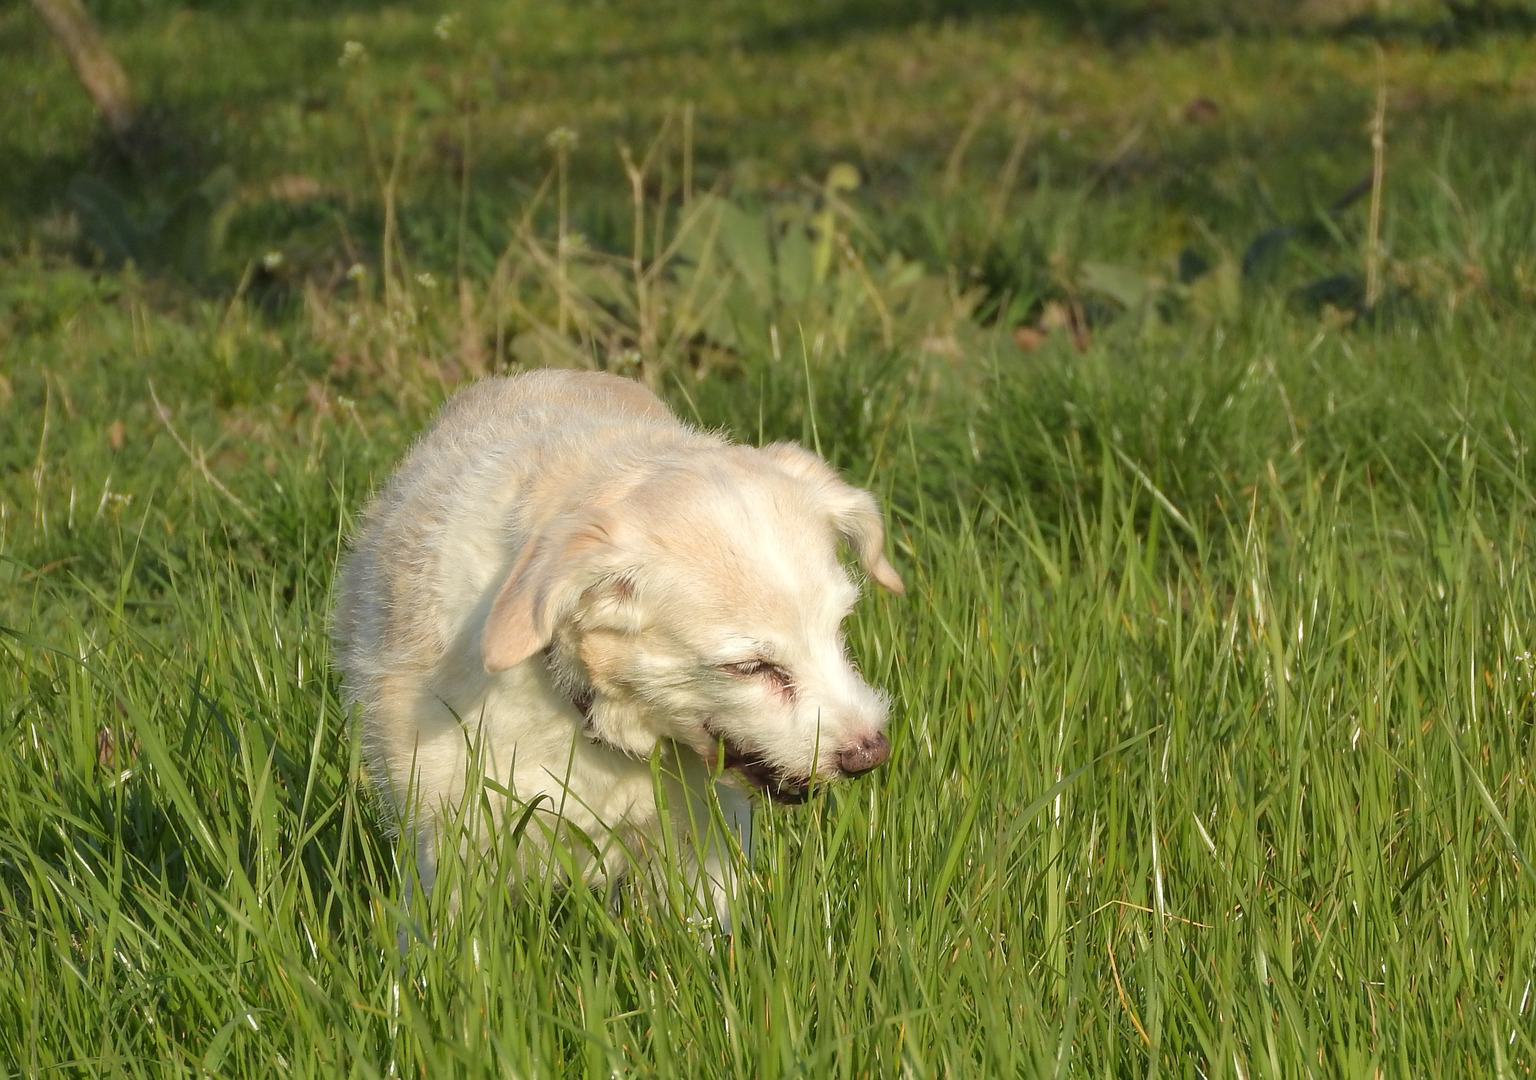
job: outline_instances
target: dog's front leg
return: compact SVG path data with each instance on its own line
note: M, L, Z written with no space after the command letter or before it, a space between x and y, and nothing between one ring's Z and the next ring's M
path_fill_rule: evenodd
M709 900L721 933L730 936L734 929L730 909L732 899L740 897L740 885L750 864L752 841L752 807L749 799L733 786L717 783L714 788L720 812L719 822L714 821L708 845L702 851L703 879L709 886Z
M653 877L659 896L674 896L674 906L682 905L678 914L689 921L712 920L722 934L733 933L732 902L738 895L750 851L752 823L750 799L732 785L716 782L702 763L683 764L682 774L667 784L665 817L669 822L671 856L653 863Z

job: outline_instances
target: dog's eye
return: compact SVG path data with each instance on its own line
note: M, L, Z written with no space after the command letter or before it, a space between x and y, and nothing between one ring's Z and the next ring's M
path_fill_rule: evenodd
M760 674L765 670L773 666L766 661L756 659L722 664L719 669L728 674L740 677L751 677Z
M787 670L780 666L765 660L756 659L724 664L719 669L729 675L740 678L760 678L771 682L777 689L787 690L792 687L793 681Z

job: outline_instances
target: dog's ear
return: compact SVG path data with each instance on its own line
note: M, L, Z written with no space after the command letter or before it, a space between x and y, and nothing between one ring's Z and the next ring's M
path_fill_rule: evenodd
M613 550L608 531L600 520L588 519L558 524L546 534L530 539L515 559L483 625L481 635L482 658L487 672L496 673L518 665L549 644L560 621L573 609L585 590L602 578L603 554Z
M764 452L787 472L803 481L819 493L829 506L834 527L855 552L864 570L878 584L898 596L905 592L901 578L884 554L884 528L879 506L872 494L847 484L824 460L795 443L776 443L763 448Z

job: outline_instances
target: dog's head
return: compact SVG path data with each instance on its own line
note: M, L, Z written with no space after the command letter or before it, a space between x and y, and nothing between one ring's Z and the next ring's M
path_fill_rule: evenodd
M888 756L885 701L863 681L846 656L840 628L859 592L837 557L840 542L850 545L870 578L896 594L903 582L883 554L883 528L874 497L843 482L823 461L796 445L779 444L759 450L737 447L658 469L609 505L584 508L555 521L519 552L482 628L482 655L489 672L505 670L545 652L555 680L579 699L590 695L589 736L641 758L666 739L688 746L708 763L719 761L776 800L799 801L811 780L860 774L879 766Z

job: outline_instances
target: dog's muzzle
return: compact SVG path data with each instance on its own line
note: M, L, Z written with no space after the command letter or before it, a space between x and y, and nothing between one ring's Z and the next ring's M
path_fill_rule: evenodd
M877 732L862 739L841 751L838 756L839 767L847 776L858 776L873 770L881 765L889 758L890 744L884 733Z
M790 805L803 803L808 797L811 780L807 777L786 777L758 757L747 752L730 740L721 738L718 742L724 766L776 803Z
M716 746L717 760L743 780L776 803L788 805L803 803L809 797L812 777L787 775L769 764L762 757L705 725ZM851 777L869 772L883 764L889 757L890 745L886 735L877 732L854 743L841 751L837 759L839 769L843 775Z

